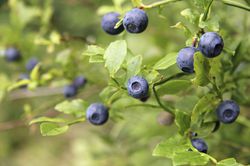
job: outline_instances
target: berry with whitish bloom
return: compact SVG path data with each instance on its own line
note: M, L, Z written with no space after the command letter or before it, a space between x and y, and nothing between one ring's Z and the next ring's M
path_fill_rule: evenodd
M145 11L141 9L135 8L126 13L123 20L123 25L126 30L127 31L131 33L140 33L144 31L147 27L148 23L148 17Z
M139 99L143 99L147 97L148 96L148 92L149 86L147 80L142 77L138 76L134 76L132 77L128 80L127 85L128 94L133 97Z
M13 47L11 47L5 50L5 56L6 60L10 62L19 61L21 59L21 55L20 51Z
M177 59L177 64L180 69L184 72L189 73L194 73L194 54L196 53L197 49L194 47L186 47L182 49L181 49L178 54Z
M216 110L217 116L220 122L227 124L232 123L236 120L240 112L240 108L238 104L234 101L232 100L227 100L220 103L220 104L217 108Z
M73 82L73 85L78 88L79 88L85 85L87 81L87 79L83 76L79 76L75 78Z
M87 108L86 117L91 124L97 125L101 125L107 122L109 117L109 115L108 108L101 103L94 103L92 104Z
M224 43L222 37L216 33L214 32L207 32L201 36L198 47L199 51L205 56L209 58L212 58L217 56L220 55L224 47Z
M64 87L64 95L66 98L70 98L71 97L76 96L77 92L77 88L73 85L68 85Z
M119 21L120 14L116 13L117 12L112 12L105 14L102 19L101 25L103 30L107 33L111 35L116 35L121 33L122 31L123 33L124 28L122 24L117 28L115 28L116 25Z
M197 149L198 151L203 153L207 153L208 147L206 143L203 139L197 138L193 138L191 141L193 147Z

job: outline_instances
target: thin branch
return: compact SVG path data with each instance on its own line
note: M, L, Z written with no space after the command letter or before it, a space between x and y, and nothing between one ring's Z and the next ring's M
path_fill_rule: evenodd
M180 1L184 1L182 0L163 0L158 2L157 2L147 5L141 4L140 8L144 9L148 9L158 7L163 5L167 5L167 4L176 2Z

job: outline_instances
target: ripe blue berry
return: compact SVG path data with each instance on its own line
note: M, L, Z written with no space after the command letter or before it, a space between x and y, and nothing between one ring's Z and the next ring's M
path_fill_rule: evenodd
M26 67L27 71L32 71L34 67L38 64L38 60L36 58L33 58L29 59L30 60L26 63Z
M21 59L21 55L19 51L20 50L18 50L15 48L11 47L5 50L5 57L7 61L12 62L17 61Z
M98 103L94 103L92 104L87 108L86 117L90 123L94 124L95 125L101 125L108 121L109 115L108 108L103 105L104 104Z
M178 54L177 59L177 64L180 69L184 72L189 73L193 73L194 71L194 55L197 50L195 47L187 47L182 49L181 49Z
M131 77L128 81L127 86L128 94L133 97L138 99L142 99L147 97L148 95L148 90L149 88L147 80L146 80L143 78L138 76L135 76Z
M83 76L79 76L77 77L76 77L73 83L73 84L75 87L80 88L82 86L84 86L87 81L85 77Z
M106 14L105 14L102 19L101 25L103 30L107 33L111 35L116 35L121 33L124 29L123 25L122 24L116 29L114 28L115 26L119 21L120 14L119 14L115 12L111 12Z
M140 33L144 31L147 27L148 23L148 17L145 11L142 10L137 8L134 8L126 13L123 21L123 25L128 32L133 33Z
M193 147L197 149L198 151L203 153L207 153L208 147L206 143L203 139L197 138L193 138L191 141Z
M67 99L68 98L75 96L77 93L77 88L73 85L68 85L64 87L64 95Z
M200 39L198 48L202 53L205 56L209 58L212 58L217 56L222 52L224 45L224 43L222 37L217 34L218 33L212 32L208 32L204 34L203 34Z
M234 122L237 118L240 112L240 108L238 104L234 101L230 100L225 100L227 101L224 101L218 106L216 110L217 116L220 122L227 124Z

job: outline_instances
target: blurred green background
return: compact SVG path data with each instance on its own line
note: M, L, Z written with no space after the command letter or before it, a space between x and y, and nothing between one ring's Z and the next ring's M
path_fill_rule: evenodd
M87 44L97 44L101 46L106 46L111 42L117 39L126 39L131 50L136 54L143 55L145 64L156 61L168 53L176 51L185 46L186 39L183 32L169 27L180 21L186 22L179 13L184 9L194 7L192 1L188 1L169 5L164 8L160 17L157 9L149 10L149 26L144 33L136 35L124 34L120 36L110 36L104 33L100 26L101 16L96 13L101 6L113 5L111 0L43 0L30 0L16 1L0 0L0 49L14 45L20 49L24 58L21 63L10 64L0 58L0 84L1 89L0 120L0 166L7 166L70 166L166 166L171 165L171 161L164 158L153 157L152 152L156 144L177 132L177 128L173 125L169 126L160 125L157 118L162 110L147 108L126 108L118 111L123 115L123 120L112 121L101 127L92 126L86 122L72 126L66 134L53 137L42 137L39 132L39 127L35 125L31 126L26 125L31 118L41 115L50 115L57 114L53 107L64 99L59 89L55 94L41 96L37 93L25 96L27 90L18 90L12 94L6 94L6 87L17 80L19 74L25 72L25 61L31 57L37 57L48 70L54 69L64 71L47 86L52 88L64 86L76 75L81 74L85 75L89 81L87 86L82 89L76 98L82 98L90 102L100 100L98 95L107 84L108 74L101 64L88 64L88 58L81 55L82 51L86 49ZM206 139L209 145L209 153L219 160L230 157L234 157L242 163L250 163L250 129L238 123L226 127L222 126L220 130ZM247 38L250 33L250 16L247 12L230 7L226 7L219 3L215 3L212 14L221 21L221 32L226 38L228 48L233 48L243 36ZM62 35L63 39L60 44L52 43L43 43L41 39L48 39L53 31ZM59 52L70 49L72 55L70 55L73 60L64 65L58 60ZM250 118L249 107L242 107L243 116ZM175 95L175 100L179 101L180 107L186 107L183 99ZM130 1L126 1L124 5L131 5ZM144 3L155 2L151 0ZM182 94L189 98L188 94Z

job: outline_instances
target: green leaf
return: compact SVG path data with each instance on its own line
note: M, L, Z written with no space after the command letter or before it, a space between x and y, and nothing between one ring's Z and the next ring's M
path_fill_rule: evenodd
M186 140L182 137L180 135L176 135L162 142L157 145L153 152L153 156L160 156L164 157L173 158L175 153L182 152L184 152L188 150L190 146L187 144L187 140Z
M203 9L203 10L207 10L206 9L208 5L211 1L212 0L192 0L196 6Z
M186 9L182 11L181 12L182 17L183 16L189 21L193 24L196 24L198 22L199 18L199 16L197 12L191 11L193 10L189 8L187 9Z
M223 3L227 5L239 8L249 11L250 11L250 7L247 5L246 5L234 0L222 0Z
M64 50L59 52L56 58L56 62L61 64L64 65L68 64L68 63L70 59L71 50L70 49L66 49Z
M206 21L202 20L204 16L203 13L200 17L199 25L198 25L199 27L204 29L206 28L210 30L211 31L219 31L220 28L219 19L217 16L212 17L211 19L207 19Z
M210 68L209 73L209 79L213 82L218 86L222 85L223 83L223 73L221 60L222 56L220 56L213 58L209 59Z
M24 2L20 1L16 1L12 3L9 3L11 8L12 12L11 11L13 21L15 21L15 23L18 23L23 27L29 23L31 21L38 16L40 16L42 12L39 8L35 7L30 7L25 5Z
M184 90L185 90L193 84L188 80L172 80L170 81L169 81L164 84L157 89L158 94L160 95L171 94L175 94Z
M153 68L156 70L162 70L166 69L175 64L176 64L177 53L175 52L167 54L164 58L160 59L154 66Z
M140 72L142 63L142 56L140 55L133 57L132 58L128 60L127 65L127 78L129 78L136 75Z
M237 161L233 158L227 158L229 159L225 159L219 162L218 162L216 166L244 166L241 164L237 163Z
M62 126L57 125L59 124L45 122L43 123L41 123L40 127L40 131L43 137L44 136L54 136L65 133L68 129L69 127L68 125Z
M185 35L188 37L192 36L192 33L190 29L185 25L181 22L179 22L174 25L170 27L172 28L176 28L184 31Z
M175 122L179 129L179 134L184 135L186 131L190 128L191 116L186 113L182 111L177 110L175 114Z
M90 56L89 61L91 63L103 63L104 61L104 60L102 55L92 55L94 56Z
M118 7L121 7L122 3L126 2L124 1L126 0L113 0L114 5Z
M106 66L112 78L113 76L114 78L115 73L119 70L124 61L127 54L127 45L125 40L120 40L113 42L109 45L104 54L105 64L105 68Z
M112 12L116 10L115 6L109 6L105 5L100 7L99 7L97 11L98 16L99 15L103 15L107 13Z
M85 110L87 109L88 105L88 103L87 102L80 99L76 99L76 100L69 101L65 101L56 105L55 108L57 111L62 112L66 114L70 114L74 115L78 117L81 117L85 115Z
M205 12L202 18L202 21L206 21L208 17L209 13L211 9L212 4L214 0L210 0L210 1L205 10Z
M111 86L107 86L107 87L103 89L101 93L99 95L103 101L108 102L109 98L116 92L119 90L115 87Z
M105 50L101 47L94 45L88 45L87 50L82 53L83 55L90 56L99 55L103 55L105 52Z
M195 77L192 81L194 85L201 86L205 86L209 83L208 74L210 68L209 67L208 61L200 52L196 52L198 53L195 53L194 58L194 65Z
M216 110L215 109L215 105L217 105L218 101L218 100L214 94L208 94L204 96L203 96L197 103L194 108L192 112L191 119L191 124L192 128L196 129L198 126L198 129L201 125L203 120L204 114L208 112Z
M21 80L10 86L9 86L7 90L10 91L20 87L28 85L31 81L27 79L23 79L25 80Z
M180 165L206 165L209 161L209 157L206 155L198 152L192 151L184 151L186 152L175 153L173 157L173 164L177 166Z
M34 119L29 122L29 125L36 123L47 122L62 123L66 122L65 119L60 118L56 118L44 117L41 117Z
M38 81L40 76L40 73L39 73L41 65L39 62L32 70L30 74L30 77L32 81Z

